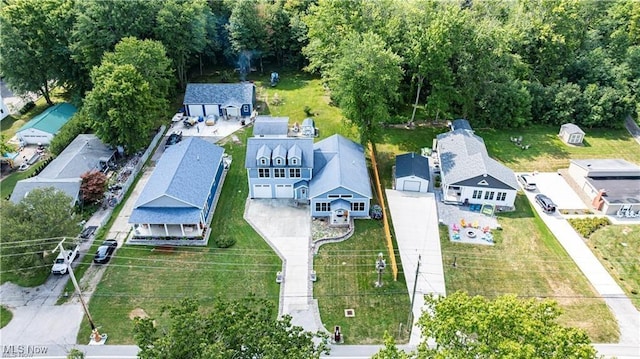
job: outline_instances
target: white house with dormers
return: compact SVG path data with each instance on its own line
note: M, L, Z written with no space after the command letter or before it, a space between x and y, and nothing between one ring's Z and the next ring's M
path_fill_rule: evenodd
M490 204L500 208L509 209L513 208L518 187L515 174L512 170L493 159L489 157L483 139L475 134L467 120L455 120L452 124L452 130L437 136L437 143L436 148L441 170L441 183L443 194L443 199L446 203L467 204Z

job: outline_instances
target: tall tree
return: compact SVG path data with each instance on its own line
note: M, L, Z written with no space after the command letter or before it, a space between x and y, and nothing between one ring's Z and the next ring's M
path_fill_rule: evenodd
M268 45L267 30L265 19L259 10L260 4L250 0L241 0L236 2L226 27L228 31L230 43L234 54L240 58L239 62L239 66L244 74L248 73L253 57L258 57L260 58L269 51Z
M165 310L169 318L169 326L160 331L152 319L135 319L135 339L141 350L139 354L140 359L163 358L223 359L242 358L319 358L322 353L329 354L326 334L306 332L300 327L292 326L290 316L276 319L275 307L267 301L250 297L246 299L227 302L218 299L210 307L200 309L194 299L184 299L177 305L169 307Z
M63 192L53 188L44 188L33 190L17 204L7 201L0 206L0 225L2 232L0 239L1 262L3 270L16 270L26 277L34 276L38 273L49 271L51 263L45 262L45 252L50 251L56 246L57 240L53 241L49 238L65 236L76 236L79 232L80 228L71 203L72 199Z
M149 84L132 64L116 65L112 63L106 63L92 71L92 80L95 87L86 95L84 108L91 119L97 136L105 143L113 145L122 145L127 153L133 153L143 148L148 144L149 135L157 120L157 114L163 100L153 96Z
M0 70L4 78L10 86L18 92L36 92L42 95L49 105L53 104L50 93L52 85L59 83L63 84L67 80L72 69L72 64L67 44L74 17L73 0L20 0L6 3L0 12Z
M205 0L190 1L180 0L169 0L163 2L157 16L157 26L155 29L155 37L163 43L173 63L173 65L180 88L185 88L187 81L187 71L189 66L195 63L194 59L199 58L207 43L207 21L211 20L210 11Z
M389 50L381 37L372 33L367 33L363 35L353 34L342 44L340 57L336 59L329 71L329 82L333 97L341 108L346 117L358 128L360 136L360 143L365 144L377 141L382 125L389 118L389 109L398 99L398 88L403 72L400 66L401 58Z
M426 341L418 345L418 358L482 358L486 357L499 358L596 358L596 352L585 332L579 329L563 327L556 322L561 312L558 306L554 301L533 299L525 300L511 295L501 296L491 301L481 296L469 297L466 293L458 292L446 297L425 296L425 310L419 321L423 337L435 339L435 347L430 348Z

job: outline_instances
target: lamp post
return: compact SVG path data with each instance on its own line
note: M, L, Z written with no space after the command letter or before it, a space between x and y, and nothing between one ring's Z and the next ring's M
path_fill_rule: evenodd
M375 287L381 287L383 286L382 279L382 274L386 266L386 262L383 258L383 254L379 252L376 262L376 270L378 274L378 278L375 284Z

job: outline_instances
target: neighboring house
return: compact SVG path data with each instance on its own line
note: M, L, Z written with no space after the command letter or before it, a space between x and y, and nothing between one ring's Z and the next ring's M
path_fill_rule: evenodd
M617 215L631 217L637 215L640 211L640 166L622 159L584 159L582 160L571 160L568 171L569 175L592 201L593 207L609 215Z
M561 126L559 134L560 138L566 143L569 144L578 145L582 144L585 134L585 132L580 129L577 125L570 123L566 123Z
M436 148L439 164L441 169L443 200L448 203L467 204L490 204L500 208L510 209L514 207L514 203L518 187L514 172L490 157L486 149L483 139L475 134L466 120L455 120L452 125L453 130L437 136Z
M313 139L302 137L288 137L288 118L273 118L265 116L258 116L254 123L254 137L247 139L247 146L245 164L247 171L250 198L289 198L306 202L309 198L309 184L314 166Z
M206 117L212 115L226 118L233 117L237 118L244 117L251 117L256 99L255 86L251 83L225 84L205 84L191 83L187 85L183 102L187 116L199 116Z
M427 192L430 180L429 159L413 152L396 156L394 171L394 189L402 191L419 192Z
M16 137L20 140L23 145L36 144L48 145L56 134L57 134L63 125L67 123L77 110L74 106L68 103L61 103L48 108L21 127L16 133Z
M249 191L249 198L285 198L311 204L311 215L315 217L330 217L332 225L348 224L351 217L368 217L371 194L370 183L363 148L355 143L339 135L335 135L313 145L313 138L302 136L298 133L288 136L294 132L288 130L288 119L259 116L254 123L254 137L248 138L245 165L247 170Z
M188 137L166 149L139 197L129 219L135 231L128 243L141 244L155 244L159 241L169 241L173 245L206 245L210 231L208 225L214 212L219 191L222 186L225 163L223 159L224 149L218 146L196 137Z
M329 217L331 225L347 225L351 218L358 218L369 217L369 210L372 194L367 166L363 147L356 143L339 135L334 135L314 144L314 162L313 177L310 183L310 198L311 216L316 217Z
M54 159L36 176L24 180L18 181L11 195L10 200L15 203L19 202L24 197L34 188L54 187L60 189L73 199L72 204L79 200L81 179L80 177L85 173L94 170L103 170L107 168L109 163L115 155L116 151L103 143L94 134L80 134Z

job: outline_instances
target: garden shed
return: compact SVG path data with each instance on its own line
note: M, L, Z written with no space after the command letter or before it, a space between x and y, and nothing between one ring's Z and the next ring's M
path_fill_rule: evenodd
M581 130L578 126L572 123L566 123L561 126L559 134L560 137L565 143L575 145L581 145L584 138L585 132Z
M428 158L412 152L396 156L396 164L394 170L394 184L396 190L415 192L427 192L430 178Z

